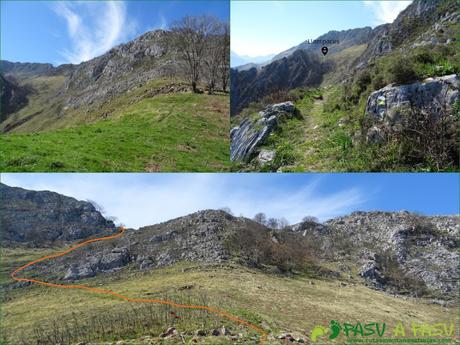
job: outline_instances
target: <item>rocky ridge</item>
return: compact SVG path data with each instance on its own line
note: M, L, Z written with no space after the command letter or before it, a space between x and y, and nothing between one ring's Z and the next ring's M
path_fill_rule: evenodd
M330 68L330 64L326 62L322 62L318 54L307 50L297 50L288 56L277 60L265 66L261 69L253 68L239 72L233 68L231 72L231 115L236 115L245 107L252 102L259 100L272 92L285 89L290 89L306 85L315 86L319 86L323 80L323 76Z
M60 243L73 242L77 240L84 239L97 235L102 236L115 232L115 227L112 221L106 220L98 210L89 202L81 201L49 191L32 191L0 184L0 197L2 201L0 205L0 220L3 246L12 246L23 245L37 247Z
M6 76L16 78L21 84L26 85L32 84L38 77L47 77L50 83L60 83L54 95L49 96L42 110L42 114L23 114L19 120L13 119L6 124L6 131L21 125L21 121L28 121L35 115L39 117L53 116L57 123L67 117L80 116L101 110L104 104L113 101L142 87L153 81L159 81L159 89L169 83L173 86L187 80L187 70L179 57L179 53L172 43L172 32L164 30L156 30L145 33L132 41L117 46L100 56L76 65L66 64L55 67L50 64L22 63L15 63L7 61L0 61L1 72ZM201 72L202 81L206 81L209 77L209 72L204 68ZM220 89L222 82L219 77L216 81L216 87ZM35 90L38 98L43 90ZM57 80L48 77L64 77ZM105 118L104 114L99 118ZM150 89L157 87L153 85Z
M457 297L458 232L459 216L424 216L404 211L398 212L355 212L347 216L337 217L322 224L309 220L280 230L272 229L247 218L230 215L224 211L205 210L162 223L134 230L129 228L122 237L107 241L97 242L61 257L38 264L29 272L27 276L38 276L53 280L78 280L102 274L110 274L122 270L142 271L169 266L182 261L195 262L204 265L235 263L264 271L268 273L289 274L303 270L307 262L310 271L323 279L362 281L370 287L390 293L432 298L440 303L448 303ZM11 202L2 203L2 226L5 246L32 243L36 246L61 243L114 232L113 223L104 219L90 204L49 192L35 192L1 185L2 198Z
M458 275L457 269L458 259L458 234L459 216L424 216L404 211L400 212L355 212L348 216L338 217L321 224L309 222L301 223L292 227L292 231L299 233L305 237L310 237L321 249L319 253L324 259L340 262L345 272L351 273L349 269L351 263L358 267L358 274L371 286L376 289L400 292L408 289L410 293L423 294L429 291L437 298L445 298L450 299L456 296Z

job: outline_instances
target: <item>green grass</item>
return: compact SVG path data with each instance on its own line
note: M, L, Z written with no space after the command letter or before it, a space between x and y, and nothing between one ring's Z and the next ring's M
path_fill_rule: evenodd
M217 171L226 170L229 164L228 115L228 96L222 95L211 96L203 94L180 93L161 95L142 100L125 108L115 110L111 118L94 123L65 129L34 133L13 133L0 136L0 170L4 172L13 171L77 171L81 172L120 171Z
M325 76L325 81L320 89L302 89L290 90L287 95L296 94L293 100L302 117L281 121L278 130L271 134L262 147L277 152L274 161L262 168L253 163L247 164L234 164L232 170L293 171L414 171L456 171L455 160L450 158L447 139L434 139L423 147L417 143L417 139L406 135L401 139L395 135L386 143L378 145L366 144L361 136L369 127L370 119L365 117L365 109L369 95L374 91L391 83L400 83L403 79L407 83L435 76L439 76L460 72L456 63L458 54L453 43L445 46L437 46L432 49L420 47L411 50L404 57L398 49L370 64L366 69L356 74L347 84L341 85L334 84L339 76L347 72L341 67L333 73ZM346 59L360 54L362 47L358 46L334 57L338 66L345 66ZM261 104L253 103L232 120L234 122L257 113L261 108ZM453 119L447 119L445 124L437 124L448 129ZM432 128L432 132L442 132Z

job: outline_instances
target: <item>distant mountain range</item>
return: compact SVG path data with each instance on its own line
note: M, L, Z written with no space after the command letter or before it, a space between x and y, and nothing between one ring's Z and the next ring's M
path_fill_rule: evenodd
M251 65L256 65L265 63L270 61L275 55L275 54L266 55L262 56L257 56L253 57L245 55L239 55L231 50L231 67L240 69L241 67Z

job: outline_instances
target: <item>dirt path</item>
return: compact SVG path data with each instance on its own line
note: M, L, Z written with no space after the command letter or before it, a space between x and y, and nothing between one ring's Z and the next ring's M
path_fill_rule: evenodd
M77 249L96 242L114 239L121 237L124 233L126 229L120 226L118 234L88 240L75 245L66 250L34 260L18 268L11 273L11 278L17 281L25 282L29 282L45 286L64 289L76 289L88 291L97 294L109 295L128 302L141 303L154 303L173 306L172 307L188 309L204 310L245 326L252 329L260 335L260 344L266 341L268 333L261 328L247 321L241 319L225 311L215 308L206 306L181 304L167 300L153 299L133 298L105 289L94 288L84 285L67 285L47 282L35 279L16 277L16 274L25 269L37 263L47 260L63 256Z

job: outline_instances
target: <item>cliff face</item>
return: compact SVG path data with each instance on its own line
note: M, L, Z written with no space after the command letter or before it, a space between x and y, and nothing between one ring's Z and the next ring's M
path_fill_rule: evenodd
M2 242L4 246L12 246L21 244L29 246L45 246L56 242L70 242L98 235L102 236L115 231L113 222L106 220L95 208L91 203L78 200L52 192L44 191L31 191L20 188L10 187L0 183L0 221L2 232Z
M456 297L458 274L457 270L458 258L458 232L459 216L438 216L428 217L406 212L355 212L350 215L333 219L322 225L309 222L297 224L292 230L314 241L321 249L319 254L324 260L340 262L346 272L352 267L357 268L359 275L371 286L378 289L400 292L409 292L417 294L430 294L435 297L445 297L452 298Z
M176 54L169 44L171 34L167 31L157 30L145 34L132 41L115 47L105 54L75 66L66 81L62 96L64 97L63 108L77 108L83 105L92 104L96 102L104 102L140 85L150 80L178 74L181 70L176 58Z
M297 50L290 55L277 60L265 66L259 70L255 68L239 72L232 69L231 80L231 116L236 114L252 102L259 100L270 93L285 89L288 90L305 85L318 86L321 84L324 73L330 68L330 64L322 62L318 54L304 50Z
M372 63L374 59L386 54L396 49L402 48L406 51L420 46L444 44L448 41L452 41L456 37L451 36L449 25L458 23L458 3L453 0L441 0L437 1L425 0L416 0L400 13L393 23L379 26L374 29L370 35L367 48L359 59L357 65L362 66Z
M0 73L0 110L1 108L0 117L0 122L4 120L10 114L18 110L22 107L27 104L28 101L27 96L30 92L29 88L19 86L14 79L10 78L6 78Z

